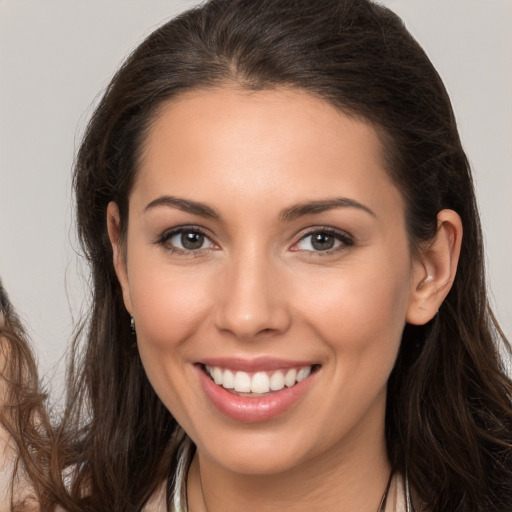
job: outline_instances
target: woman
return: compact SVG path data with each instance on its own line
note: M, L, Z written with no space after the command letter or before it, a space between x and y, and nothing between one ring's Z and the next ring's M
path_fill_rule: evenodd
M487 305L481 234L469 167L460 142L448 96L430 61L393 13L369 1L215 0L182 15L155 31L138 47L115 76L91 120L78 155L75 178L79 234L92 267L93 302L87 322L85 353L75 363L65 423L67 436L78 432L70 492L78 510L283 510L357 510L506 511L512 506L512 386L499 361L498 342L506 342Z

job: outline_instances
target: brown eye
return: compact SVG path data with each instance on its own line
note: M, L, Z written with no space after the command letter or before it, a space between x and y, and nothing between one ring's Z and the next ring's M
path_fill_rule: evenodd
M216 246L207 235L203 233L200 229L183 227L166 232L158 241L158 244L173 252L180 254L180 253L197 252L207 249L214 249Z
M319 232L321 233L316 233L311 236L311 246L316 250L321 251L328 250L334 248L336 240L334 236L327 233L323 233Z
M205 236L203 234L198 232L189 231L187 232L182 232L180 236L180 240L182 248L189 250L196 250L202 248L205 240Z
M329 253L335 251L340 250L353 245L353 240L348 235L337 231L324 229L320 229L315 231L310 232L302 237L292 250L296 250L317 253L325 252Z

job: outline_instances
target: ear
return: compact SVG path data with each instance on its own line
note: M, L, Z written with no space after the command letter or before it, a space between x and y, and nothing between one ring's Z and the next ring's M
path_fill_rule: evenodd
M449 291L455 278L460 252L463 231L461 219L455 211L449 210L442 210L437 217L437 232L434 240L420 249L420 253L414 262L412 295L407 312L406 321L411 324L418 325L424 325L434 317Z
M125 306L129 313L132 314L133 310L132 306L127 267L125 250L120 232L120 221L119 208L115 202L109 202L107 209L107 229L113 252L113 263L116 274L121 287Z

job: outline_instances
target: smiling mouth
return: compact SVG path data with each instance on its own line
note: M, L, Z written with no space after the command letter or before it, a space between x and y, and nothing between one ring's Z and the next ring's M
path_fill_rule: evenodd
M319 368L319 365L312 365L301 367L267 371L260 371L252 373L227 369L216 366L203 365L203 369L215 384L235 394L242 396L252 396L257 397L279 391L285 388L291 388L308 377Z

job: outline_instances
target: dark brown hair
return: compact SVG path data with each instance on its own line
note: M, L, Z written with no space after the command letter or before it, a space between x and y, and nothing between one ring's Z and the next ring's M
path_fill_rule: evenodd
M445 207L457 211L463 221L464 235L458 271L452 289L434 319L425 326L406 326L398 359L389 382L386 429L389 458L396 470L406 473L421 499L434 512L504 511L512 509L512 385L500 362L498 343L508 346L491 313L487 302L481 230L469 165L460 142L448 95L431 62L397 16L384 7L365 0L213 0L185 13L156 30L131 55L113 78L90 122L76 161L75 184L79 235L92 270L92 309L83 330L86 342L82 353L77 340L74 349L77 357L70 374L70 392L65 424L68 433L77 433L73 492L77 505L69 510L140 510L159 482L172 472L172 435L178 425L150 387L137 353L112 262L112 252L106 229L106 207L111 200L119 205L122 234L127 230L129 197L147 130L162 103L185 91L202 88L233 86L249 90L296 88L328 101L344 112L368 120L382 133L389 173L405 199L407 227L412 249L436 235L436 214Z

